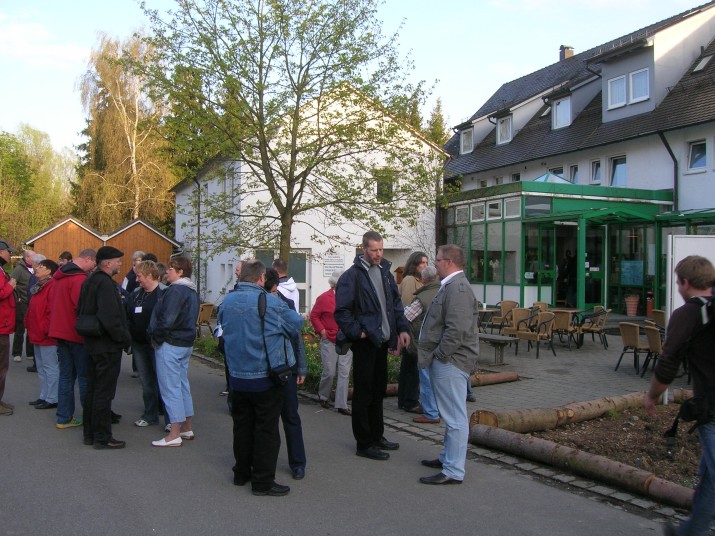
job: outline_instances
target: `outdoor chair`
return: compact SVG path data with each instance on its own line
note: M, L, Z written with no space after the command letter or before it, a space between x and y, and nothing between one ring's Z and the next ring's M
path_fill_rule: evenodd
M577 331L577 327L574 325L571 313L569 311L561 310L554 310L554 321L552 330L554 334L558 335L560 342L564 343L564 336L567 340L569 349L572 338L575 342L575 338Z
M551 312L539 312L536 316L535 324L530 331L517 330L517 353L518 351L518 340L526 340L528 343L527 351L534 342L536 345L536 358L539 358L540 343L547 341L555 357L556 355L552 338L555 313ZM522 321L528 324L531 318Z
M213 304L209 303L201 303L200 306L199 313L196 322L196 333L197 337L201 337L201 328L205 326L208 328L210 334L212 333L212 329L210 324L210 320L213 312Z
M665 330L666 324L666 315L664 310L653 309L652 314L653 322L659 327Z
M608 317L611 311L610 309L606 310L599 306L600 310L598 311L594 310L594 314L584 320L583 324L578 329L581 337L585 334L590 333L592 336L592 341L595 341L595 335L597 334L601 343L606 351L608 348L608 344L605 330Z
M500 309L500 314L492 317L489 324L492 334L497 326L499 332L511 323L510 319L511 315L510 314L511 310L519 306L518 302L511 300L504 300L497 304Z
M532 314L531 309L527 308L522 308L516 307L510 311L511 319L510 325L504 327L501 331L501 335L508 336L516 336L517 330L522 329L529 330L528 323L523 321L528 319Z
M655 368L656 362L662 352L662 341L660 331L657 327L646 325L644 329L647 338L649 349L642 369L641 377L643 377L647 371L648 365L651 359L653 360L653 369Z
M624 355L628 352L632 352L634 360L634 367L637 373L640 373L639 358L640 352L649 352L649 346L640 340L640 329L637 324L626 322L621 322L619 325L620 332L623 343L623 349L616 366L615 369L617 371Z
M549 307L549 304L545 302L540 302L538 301L533 303L532 309L538 308L538 310L543 311L548 311Z

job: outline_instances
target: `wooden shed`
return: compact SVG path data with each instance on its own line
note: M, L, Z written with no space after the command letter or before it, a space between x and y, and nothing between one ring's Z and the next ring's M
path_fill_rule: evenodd
M104 245L109 245L123 251L125 255L121 272L114 277L120 284L131 264L131 256L133 252L138 250L154 253L160 261L165 263L175 251L181 249L181 244L140 219L135 220L107 235L103 235L73 217L68 217L24 241L23 246L56 261L62 251L70 251L74 257L84 249L91 248L96 250Z

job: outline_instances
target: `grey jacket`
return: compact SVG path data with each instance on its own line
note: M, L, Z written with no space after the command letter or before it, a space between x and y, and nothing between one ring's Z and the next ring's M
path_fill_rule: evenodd
M438 292L430 305L422 326L418 348L418 367L423 368L428 367L434 358L446 363L450 362L469 375L476 370L479 353L478 322L479 309L477 300L468 281L463 273L459 273L444 285L443 289Z

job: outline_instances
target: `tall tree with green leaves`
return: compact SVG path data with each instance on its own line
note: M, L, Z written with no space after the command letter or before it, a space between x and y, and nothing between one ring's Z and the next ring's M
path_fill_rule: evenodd
M441 98L437 98L436 102L425 127L425 134L428 139L441 147L447 142L450 136L445 118L443 112Z
M219 156L240 162L237 192L217 194L203 200L202 216L222 222L200 238L208 253L277 246L283 259L288 259L294 224L322 221L312 227L314 241L345 244L349 239L341 228L347 222L382 231L412 225L434 200L434 180L440 169L435 149L399 118L415 117L410 98L422 98L421 83L414 87L405 81L412 65L397 55L397 34L385 35L376 14L379 0L180 0L177 10L166 15L147 9L153 32L148 40L160 60L150 65L155 94L168 97L172 110L167 137L180 140L179 129L191 126L186 133L201 139L202 154Z
M74 190L76 212L89 224L104 232L110 231L136 218L141 218L157 226L164 226L172 217L173 205L168 189L177 181L166 149L167 145L158 130L164 111L161 99L150 99L146 91L146 78L133 67L153 60L151 51L143 40L135 36L122 42L100 34L98 47L91 52L89 68L81 80L81 95L88 118L87 135L90 141L82 148L85 152L79 171L78 185Z

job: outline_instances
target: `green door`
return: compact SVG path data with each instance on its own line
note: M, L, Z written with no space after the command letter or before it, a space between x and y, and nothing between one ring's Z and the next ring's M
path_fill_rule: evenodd
M606 243L605 238L605 226L599 225L588 225L586 232L586 243L584 259L585 292L584 297L584 301L585 309L591 309L596 305L605 305L605 287L607 263L604 261L607 257L604 248Z

